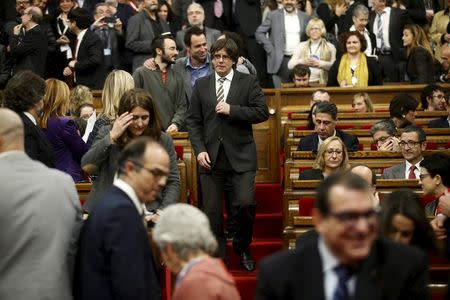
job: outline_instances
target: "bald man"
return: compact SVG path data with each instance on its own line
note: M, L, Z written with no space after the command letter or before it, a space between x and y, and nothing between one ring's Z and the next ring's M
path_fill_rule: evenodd
M363 178L369 185L372 189L372 193L374 197L373 202L374 206L378 206L379 204L379 196L377 192L376 191L376 174L372 172L372 170L368 167L364 165L357 165L359 166L354 166L351 170L351 172L356 174Z
M64 173L54 169L50 169L40 162L31 159L24 151L24 128L20 117L14 112L8 109L0 109L0 190L2 194L0 205L0 225L2 229L0 236L0 300L27 299L47 299L51 300L72 299L71 286L71 279L77 239L82 222L82 212L77 193L72 178Z

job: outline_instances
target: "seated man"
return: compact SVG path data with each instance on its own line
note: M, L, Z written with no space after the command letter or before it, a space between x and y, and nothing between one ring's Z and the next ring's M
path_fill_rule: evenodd
M425 111L445 111L446 109L445 96L443 88L441 86L434 84L430 84L425 87L422 91L420 96L422 108Z
M376 146L378 151L395 151L400 152L399 140L397 136L397 131L394 123L391 119L387 119L378 122L373 125L370 131L373 141Z
M351 168L351 172L360 176L367 182L370 187L372 191L373 197L373 203L374 207L378 207L380 202L379 196L377 191L376 190L376 179L377 181L376 175L370 168L364 165L356 165Z
M310 87L309 84L309 80L311 73L309 67L299 64L293 68L291 75L291 78L295 88L299 88Z
M297 150L302 151L317 151L319 146L323 143L324 140L331 136L339 136L346 146L348 151L357 151L359 148L359 142L357 137L347 134L342 131L335 129L337 120L337 115L338 111L335 104L327 102L321 102L316 105L313 113L315 120L315 129L316 133L306 136L300 140Z
M436 81L447 83L450 82L450 47L446 43L441 49L441 63L436 73Z
M431 128L449 128L450 126L450 107L449 103L450 97L448 97L446 96L444 100L445 100L445 109L448 113L448 116L443 117L435 119L430 121L428 127Z
M423 153L426 149L426 134L422 129L413 125L411 125L404 128L400 138L399 145L405 161L384 170L382 177L384 179L418 179L420 174L421 161L423 160Z
M324 102L330 102L331 100L331 98L329 94L326 90L322 89L316 89L312 94L312 96L310 102L310 107L312 107L315 103Z

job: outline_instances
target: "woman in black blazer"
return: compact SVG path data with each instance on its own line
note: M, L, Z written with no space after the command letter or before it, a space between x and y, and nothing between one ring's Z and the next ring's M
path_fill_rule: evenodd
M404 27L402 41L403 39L403 44L406 48L408 61L407 59L406 73L410 82L417 84L431 84L435 82L434 77L434 60L432 51L428 40L422 28L415 24L411 24Z
M315 160L313 164L313 168L302 172L299 176L299 180L322 180L326 177L335 172L348 169L350 166L348 160L348 154L345 146L343 142L338 136L333 136L326 139L320 146Z

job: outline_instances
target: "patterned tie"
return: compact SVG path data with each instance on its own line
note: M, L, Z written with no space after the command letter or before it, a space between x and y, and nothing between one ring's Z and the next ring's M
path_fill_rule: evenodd
M218 18L220 18L222 16L223 12L223 4L221 0L216 0L214 3L214 15Z
M417 179L414 170L415 172L416 166L414 165L413 164L410 168L409 172L408 179Z
M217 93L217 98L216 96L217 102L223 102L224 100L224 89L223 84L226 79L225 77L222 77L218 79L219 85Z
M382 19L382 15L384 12L383 10L382 12L378 12L377 27L377 35L376 33L377 38L381 40L381 45L380 49L383 50L385 46L384 44L383 37L383 28Z
M350 299L349 292L347 287L347 283L348 281L351 277L353 272L350 268L342 265L338 265L334 270L336 274L338 277L338 282L332 299L335 300L348 300Z

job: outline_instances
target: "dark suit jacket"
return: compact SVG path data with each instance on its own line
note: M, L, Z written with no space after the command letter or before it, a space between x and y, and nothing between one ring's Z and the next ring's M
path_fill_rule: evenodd
M207 151L211 160L211 166L214 167L220 145L222 144L230 164L236 172L255 171L257 166L256 146L253 137L252 124L263 122L268 119L269 115L265 99L256 77L252 75L248 75L235 71L226 101L230 106L230 115L226 116L215 113L216 102L215 73L197 80L191 97L187 120L190 139L196 154Z
M47 138L40 128L31 121L23 112L18 112L19 115L24 125L25 145L25 151L30 158L37 160L43 163L49 167L53 168L55 164L54 159L53 150L51 145Z
M430 121L428 127L431 128L449 128L449 126L448 117L445 117L436 119Z
M383 80L380 66L376 59L372 57L367 57L367 65L369 73L368 84L369 86L378 85L383 85ZM328 79L327 86L340 86L337 77L341 60L342 57L339 57L333 64L330 69L328 75Z
M45 66L48 46L46 34L42 31L40 26L38 25L27 31L23 36L22 34L18 35L11 34L10 39L11 57L14 59L13 74L23 70L29 70L42 77L45 75Z
M309 169L304 171L299 174L299 180L323 180L324 178L323 174L321 169Z
M86 85L92 89L102 89L106 76L106 70L104 67L103 45L100 39L94 32L87 30L82 40L76 57L77 61L74 70L75 70L76 84ZM73 53L75 53L74 43L73 45Z
M81 231L75 271L74 286L75 299L83 300L100 299L124 299L147 300L159 299L159 285L156 278L152 255L143 221L131 199L121 190L114 185L99 199Z
M262 15L260 7L260 2L255 0L235 0L234 20L240 28L241 33L248 37L254 37L255 32L258 27L262 22Z
M409 54L406 69L407 74L411 82L417 84L431 84L435 82L434 75L434 60L431 54L425 49L421 47L414 47Z
M297 150L300 151L317 151L318 149L318 135L319 134L315 133L301 139L298 146ZM343 141L346 146L348 151L358 151L359 149L359 142L357 137L348 134L340 130L336 130L336 136L337 136Z
M357 278L354 299L363 299L367 300L384 299L388 300L401 299L427 299L428 295L427 282L427 256L418 249L399 244L383 239L374 241L369 257L361 265L356 274ZM256 300L306 299L325 300L321 257L318 250L317 240L314 236L294 250L281 252L263 260L260 264L260 271L256 291Z

